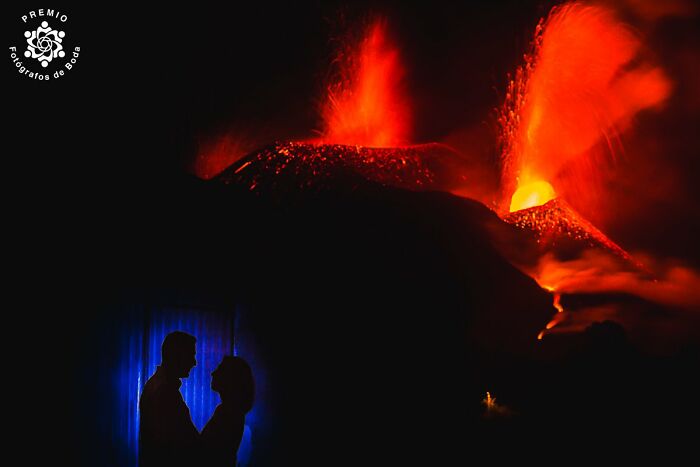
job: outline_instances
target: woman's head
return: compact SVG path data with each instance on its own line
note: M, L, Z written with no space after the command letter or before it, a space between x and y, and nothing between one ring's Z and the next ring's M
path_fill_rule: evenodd
M239 357L225 356L219 365L212 373L212 377L211 388L220 394L221 398L224 403L238 405L244 413L249 411L252 408L254 396L254 381L252 371L247 362Z

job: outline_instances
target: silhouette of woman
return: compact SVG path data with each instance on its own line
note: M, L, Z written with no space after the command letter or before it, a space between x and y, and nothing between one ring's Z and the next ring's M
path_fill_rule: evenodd
M211 389L220 394L221 402L201 433L201 446L203 450L203 457L208 467L217 467L221 466L232 467L237 465L237 452L244 432L245 414L252 408L254 396L254 382L252 372L249 365L242 359L237 357L225 356L219 365L212 373Z

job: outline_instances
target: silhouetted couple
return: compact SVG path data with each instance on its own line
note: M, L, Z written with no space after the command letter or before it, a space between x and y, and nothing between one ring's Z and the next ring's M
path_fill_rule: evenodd
M165 466L223 466L232 467L236 465L236 458L244 428L245 414L252 408L254 389L252 371L245 361L237 357L225 356L219 365L212 373L211 389L219 393L222 401L200 434L193 424L189 410L180 392L181 378L186 378L196 363L195 337L179 331L167 335L162 344L162 363L145 385L140 401L139 462L141 467Z

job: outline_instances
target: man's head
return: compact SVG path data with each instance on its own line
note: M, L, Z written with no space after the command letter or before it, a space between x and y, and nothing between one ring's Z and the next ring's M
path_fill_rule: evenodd
M195 343L197 342L195 337L180 331L176 331L167 335L164 340L162 346L162 364L172 376L179 378L185 378L189 376L189 372L196 364L195 356L196 352Z

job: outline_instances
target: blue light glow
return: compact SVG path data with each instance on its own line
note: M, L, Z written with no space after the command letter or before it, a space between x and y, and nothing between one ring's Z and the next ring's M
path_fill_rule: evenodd
M151 313L150 326L147 339L149 347L146 357L145 379L151 376L160 362L161 345L166 335L177 330L185 332L197 337L197 364L192 370L189 377L184 379L181 389L183 397L189 408L195 426L201 431L221 399L210 389L211 373L220 362L224 355L231 355L233 351L233 321L230 314L205 312L177 309L166 309Z
M155 371L161 360L161 347L163 340L168 333L178 330L191 334L197 338L196 356L197 364L183 381L181 392L191 414L193 422L200 432L211 416L220 400L219 396L210 389L211 373L225 355L233 355L233 340L234 328L233 313L207 311L170 307L156 308L134 307L131 312L124 313L118 331L118 364L114 378L117 415L114 420L113 434L119 444L124 464L136 466L138 457L138 432L139 424L138 401L145 382ZM240 450L249 453L251 433L248 427L248 435Z

